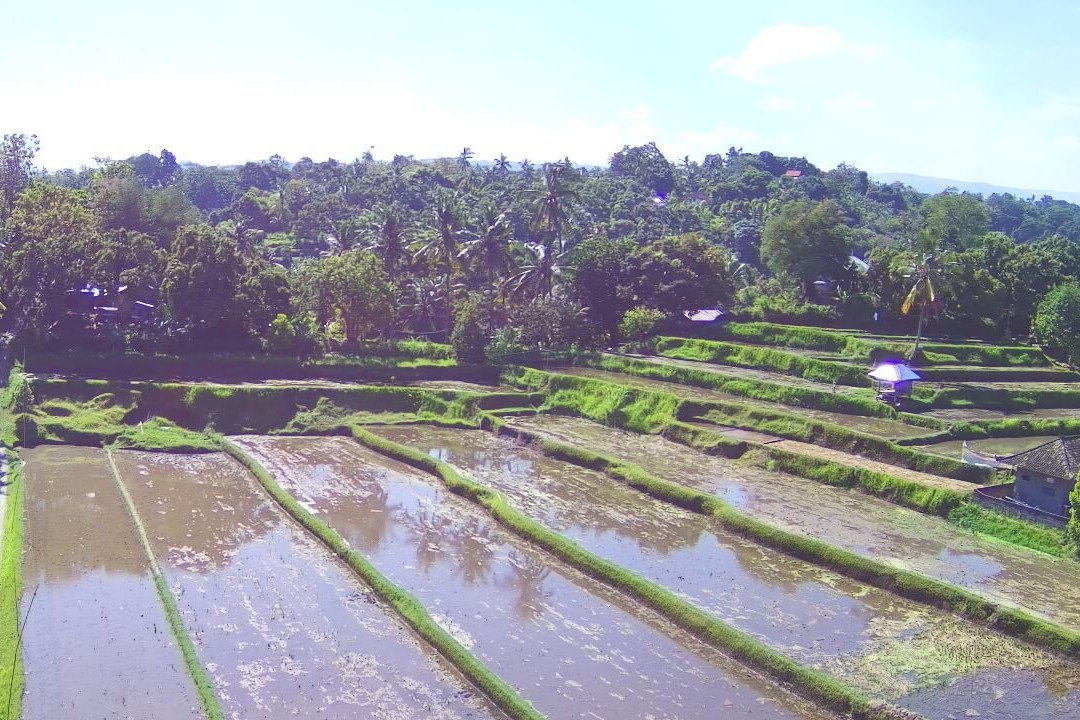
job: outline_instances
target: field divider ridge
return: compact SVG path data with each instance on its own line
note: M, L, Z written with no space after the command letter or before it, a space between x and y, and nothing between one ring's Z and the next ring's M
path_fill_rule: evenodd
M854 689L816 670L804 666L712 616L664 588L616 564L592 554L575 543L528 518L511 506L500 493L468 479L452 466L423 452L386 439L357 426L350 426L351 433L358 442L372 450L438 477L451 492L481 506L499 523L515 534L589 576L610 586L652 609L701 640L748 666L785 685L824 708L866 720L914 720L921 717L891 704L870 699Z
M182 654L185 665L194 685L204 712L210 720L224 720L225 716L215 692L210 678L205 668L199 659L193 642L185 626L176 601L155 557L143 524L115 463L111 448L107 447L105 449L113 478L138 536L140 544L149 563L158 597L162 604L172 632Z
M221 438L223 449L249 471L283 510L341 559L370 587L381 600L389 605L407 625L440 654L477 689L514 720L543 720L543 716L522 696L447 632L430 616L422 603L407 591L393 583L346 541L337 531L305 509L283 488L278 484L264 467L240 447L226 438Z
M991 601L977 594L935 579L864 557L821 541L784 530L746 515L719 498L654 476L634 464L613 459L587 449L548 439L535 433L510 426L501 418L489 416L485 424L491 431L525 441L547 456L606 474L610 478L662 501L714 519L724 529L757 543L908 599L952 613L990 629L1018 638L1073 660L1080 658L1080 634L1052 622Z
M5 446L2 450L8 463L7 493L3 516L3 541L0 547L0 720L16 720L21 717L21 704L24 679L20 650L19 603L22 586L21 569L21 558L24 527L22 512L25 491L21 462L10 449Z

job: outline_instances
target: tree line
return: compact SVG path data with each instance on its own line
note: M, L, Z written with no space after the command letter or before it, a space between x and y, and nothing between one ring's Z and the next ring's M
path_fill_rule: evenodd
M1027 336L1041 299L1080 274L1080 207L1048 198L984 197L951 191L928 197L900 184L882 185L851 165L823 171L803 158L737 151L671 162L652 144L618 150L605 168L576 165L570 159L537 165L500 156L481 163L467 147L455 157L427 160L398 155L387 163L366 155L351 162L271 159L234 166L183 165L169 150L52 172L35 167L36 137L12 133L0 145L0 297L3 329L38 345L175 351L221 349L315 352L377 337L451 338L470 357L539 347L594 346L640 336L697 308L722 307L729 317L914 331L915 319L901 312L916 274L933 267L934 301L921 305L930 332L1001 337ZM155 310L144 323L106 322L72 306L72 292L93 287L108 293L123 285Z

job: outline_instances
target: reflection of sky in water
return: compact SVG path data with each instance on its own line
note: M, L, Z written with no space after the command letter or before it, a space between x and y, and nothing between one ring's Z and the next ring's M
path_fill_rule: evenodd
M804 658L819 660L855 651L867 641L864 635L871 617L887 610L888 600L875 609L853 595L863 590L858 584L834 578L851 596L819 582L819 569L734 538L720 538L704 518L656 501L594 472L552 460L483 433L453 433L432 428L412 428L390 434L393 438L428 450L431 455L462 468L482 482L506 494L519 509L595 553L658 582L740 628Z
M416 596L442 626L552 717L575 717L584 706L603 716L711 717L716 706L729 706L733 712L785 716L782 707L758 702L776 692L767 684L745 684L721 668L727 663L694 642L692 650L620 609L623 599L552 564L546 555L513 538L480 510L448 492L434 480L387 460L349 440L339 439L273 439L245 441L245 447L271 470L277 480L290 492L295 477L320 511L320 516L349 540L378 527L379 541L363 553L384 575ZM352 502L332 501L305 477L308 463L332 468L327 484L335 494L351 488Z
M969 717L999 720L1075 720L1080 714L1080 692L1076 688L1076 681L1056 683L1039 672L1008 669L984 671L954 678L942 687L920 690L898 699L902 705L921 714L930 720L951 720L958 717Z

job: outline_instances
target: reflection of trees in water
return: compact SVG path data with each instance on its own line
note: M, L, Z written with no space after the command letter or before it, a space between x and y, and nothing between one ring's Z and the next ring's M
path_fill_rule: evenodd
M407 528L414 544L417 561L425 571L429 571L443 558L453 564L455 574L459 576L470 586L488 582L491 576L496 544L500 542L492 537L493 531L487 519L471 514L465 517L454 517L460 512L451 505L431 505L420 503L413 509L399 508L395 519Z
M326 493L327 507L343 509L330 511L330 515L344 514L345 521L341 523L343 532L350 544L359 551L373 553L380 550L393 528L393 516L401 507L401 503L391 503L389 493L384 486L376 482L364 483L364 495L345 493Z
M224 456L211 454L186 457L181 462L169 456L125 452L114 454L117 467L132 497L151 542L159 553L168 552L170 563L191 572L208 572L225 566L241 547L261 537L282 523L269 500L260 493L244 467Z
M531 621L539 619L547 610L549 606L550 594L544 590L544 582L550 573L552 568L535 555L512 549L508 555L508 561L511 571L500 584L518 590L515 605L517 619Z

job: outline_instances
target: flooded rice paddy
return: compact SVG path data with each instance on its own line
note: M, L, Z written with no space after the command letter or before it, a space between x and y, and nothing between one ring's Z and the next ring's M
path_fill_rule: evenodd
M240 464L221 454L177 455L122 451L114 454L117 468L130 494L201 659L208 670L226 713L230 718L363 717L400 718L468 718L492 716L485 702L426 648L360 583L346 566L284 514Z
M60 718L124 718L184 720L202 717L193 686L159 600L146 558L102 449L43 447L21 451L25 462L25 524L21 617L27 617L23 646L25 684L23 720L56 720Z
M668 393L682 399L705 402L733 402L747 404L752 402L753 406L802 416L808 419L838 424L852 430L890 438L906 438L923 436L933 431L894 420L797 407L755 400L751 401L744 397L716 390L654 379L637 377L620 373L584 367L564 366L551 369L550 372L593 378L640 389ZM824 386L827 392L830 386ZM726 366L722 371L727 372Z
M1035 408L1027 410L999 410L980 408L956 408L954 409L942 409L929 411L925 414L948 422L990 420L999 420L1012 417L1035 419L1080 419L1080 409L1074 408Z
M418 597L437 621L548 717L665 718L717 717L806 718L824 717L817 711L592 580L582 576L510 535L474 505L445 491L436 479L383 457L347 438L241 438L235 440L265 466L280 484L331 526L393 581ZM681 538L642 538L642 542L690 543L699 530L685 529Z
M980 538L947 522L862 493L829 486L782 473L765 471L742 463L700 453L658 436L631 433L577 418L543 415L511 418L511 424L573 444L585 446L638 465L661 477L720 497L745 512L770 523L885 562L981 592L997 601L1024 607L1080 632L1080 605L1060 600L1080 595L1080 567L1077 563Z
M595 472L549 458L488 433L419 426L375 428L375 433L423 450L458 467L482 483L498 490L525 514L601 556L669 588L705 610L802 663L821 669L879 698L906 704L907 696L918 690L920 704L950 712L979 711L1002 707L1030 709L1063 719L1071 715L1070 703L1080 701L1080 669L1016 641L756 545L714 529L706 518L664 504ZM961 706L949 705L946 689L956 682L972 689ZM1002 683L999 670L1008 670L1024 682ZM1071 688L1063 700L1051 690L1063 682Z
M1018 453L1057 439L1058 436L1030 436L1011 438L991 438L966 441L969 448L982 454L999 455L1003 456ZM962 450L965 440L952 440L937 443L915 446L917 450L960 460L962 457Z

